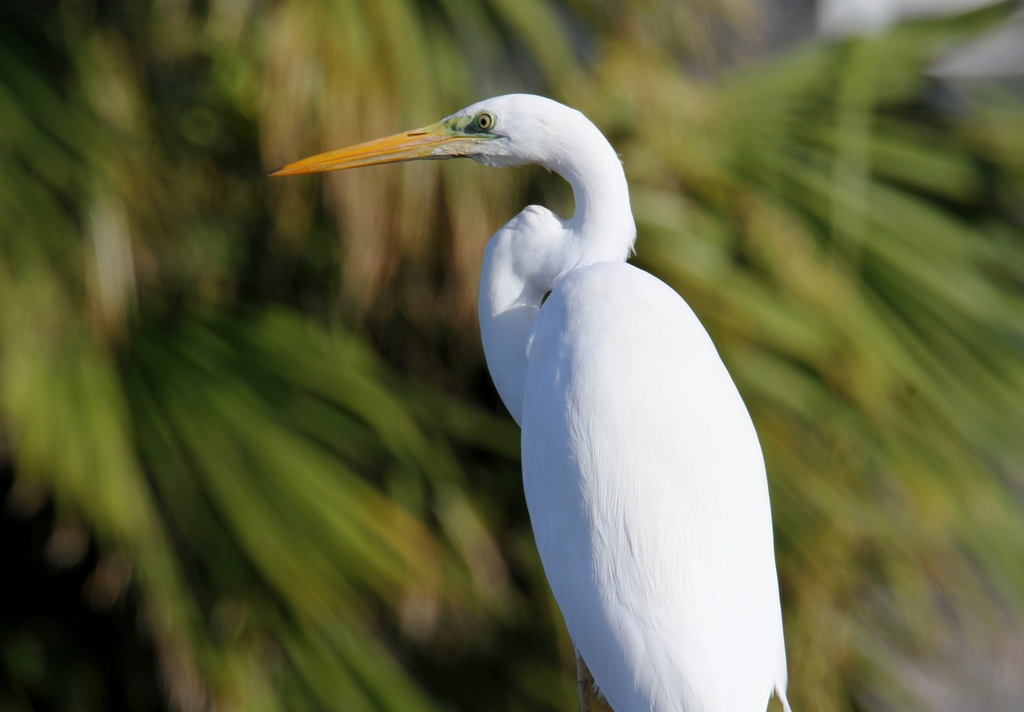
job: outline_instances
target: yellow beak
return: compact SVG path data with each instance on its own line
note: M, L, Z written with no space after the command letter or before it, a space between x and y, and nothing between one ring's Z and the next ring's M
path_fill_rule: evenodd
M473 138L452 130L443 123L438 123L426 127L366 142L349 147L312 156L271 171L270 176L286 176L339 170L420 159L445 159L465 155L465 149L475 142Z

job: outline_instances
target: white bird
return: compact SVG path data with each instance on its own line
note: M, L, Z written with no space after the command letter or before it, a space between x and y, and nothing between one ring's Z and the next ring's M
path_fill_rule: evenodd
M276 176L344 169L407 160L467 157L493 167L539 164L570 182L577 209L567 220L540 206L528 206L493 235L485 250L478 313L487 365L504 404L521 427L524 488L534 534L544 569L577 651L616 712L763 712L774 691L788 712L787 673L767 482L761 451L751 419L710 338L688 305L667 284L626 263L636 235L622 163L602 133L582 113L537 95L508 95L476 103L431 126L308 158L272 172Z

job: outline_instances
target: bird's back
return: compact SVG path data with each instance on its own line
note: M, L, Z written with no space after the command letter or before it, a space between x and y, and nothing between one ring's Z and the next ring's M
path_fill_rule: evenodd
M524 484L534 532L549 581L575 642L615 712L763 712L773 688L785 689L786 671L767 486L760 448L748 413L706 332L681 297L658 280L628 264L608 262L575 270L555 288L535 320L528 346L528 371L522 421Z

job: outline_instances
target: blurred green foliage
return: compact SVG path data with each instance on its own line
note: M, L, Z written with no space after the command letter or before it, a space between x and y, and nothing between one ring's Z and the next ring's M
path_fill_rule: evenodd
M264 170L308 154L433 121L475 100L507 91L537 91L579 107L601 126L624 158L639 229L636 262L676 287L706 323L754 416L769 465L795 709L829 712L879 705L920 706L899 671L903 660L942 661L965 639L980 644L1024 619L1024 518L1021 509L1024 406L1024 109L990 87L969 97L951 92L926 72L940 54L1003 20L1008 4L958 18L904 25L883 36L801 47L764 64L729 63L722 32L756 33L752 6L733 0L615 3L598 0L161 1L133 3L65 0L0 7L0 461L12 472L7 509L29 516L51 500L54 544L70 531L94 535L100 553L83 595L98 609L123 606L126 585L153 642L165 704L182 710L565 710L573 707L572 651L533 548L519 482L517 431L490 389L474 321L476 280L486 237L531 199L571 212L566 187L537 170L496 171L472 164L412 164L319 178L267 181ZM1 629L3 709L109 709L114 696L88 667L47 654L40 622Z

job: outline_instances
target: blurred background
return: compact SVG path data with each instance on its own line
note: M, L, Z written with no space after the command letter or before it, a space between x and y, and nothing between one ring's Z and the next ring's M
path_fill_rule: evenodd
M486 238L530 201L571 213L569 188L540 169L497 171L468 161L392 166L318 177L268 181L265 170L316 152L432 122L482 98L512 91L540 92L585 111L623 156L639 231L635 263L676 287L706 324L751 411L766 452L795 711L1020 710L1024 696L1024 58L1024 23L1017 3L860 0L376 0L7 0L0 5L0 486L4 606L0 612L0 710L55 711L575 710L573 650L539 567L521 491L517 429L489 384L475 319L475 291Z

